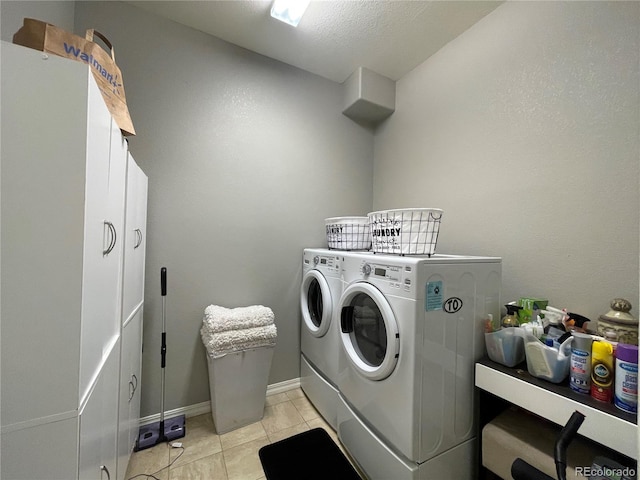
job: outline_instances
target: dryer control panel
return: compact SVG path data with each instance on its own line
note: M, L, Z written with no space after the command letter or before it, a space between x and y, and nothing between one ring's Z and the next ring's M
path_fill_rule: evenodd
M382 265L365 263L363 267L363 273L366 275L371 275L376 277L383 278L396 282L401 281L402 277L402 268L397 266Z
M411 266L393 265L386 263L379 263L363 260L360 267L362 279L368 281L377 285L387 287L394 290L400 290L406 292L411 292L413 287L412 274L412 270Z

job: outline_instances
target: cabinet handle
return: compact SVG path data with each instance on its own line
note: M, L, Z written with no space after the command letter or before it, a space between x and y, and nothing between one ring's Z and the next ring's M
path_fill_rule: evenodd
M104 225L107 227L109 234L109 243L107 247L103 252L103 256L108 256L115 247L117 239L116 231L115 227L112 223L108 221L104 221Z
M111 252L116 245L117 239L117 234L115 226L112 223L111 226L113 233L113 243L111 248L110 251Z
M110 474L108 469L105 465L101 465L100 468L101 472L106 472L107 476L107 480L110 480ZM101 477L102 479L102 475L101 473Z
M108 238L108 242L107 246L103 250L103 256L107 256L110 251L109 249L110 249L112 241L111 232L112 232L111 227L111 223L107 221L104 221L104 227L106 227L104 231L104 238L106 240L102 243L107 243L106 239Z
M130 388L130 392L129 401L130 402L134 396L138 386L138 380L136 375L132 374L131 378L136 382L129 381Z
M134 245L134 249L138 248L141 244L143 240L143 238L142 233L140 229L135 229L137 239L136 240L136 244Z

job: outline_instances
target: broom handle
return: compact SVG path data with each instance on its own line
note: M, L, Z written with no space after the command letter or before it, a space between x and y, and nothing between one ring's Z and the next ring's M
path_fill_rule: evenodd
M167 271L166 267L161 267L161 282L162 304L162 323L161 356L161 366L162 370L161 381L161 392L160 435L163 436L164 434L165 388L165 376L166 354L166 305L167 283Z

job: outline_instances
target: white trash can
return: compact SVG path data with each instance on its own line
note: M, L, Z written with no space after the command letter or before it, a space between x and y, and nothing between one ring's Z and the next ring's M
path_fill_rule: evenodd
M258 421L263 418L268 380L273 354L275 346L271 345L229 353L217 358L208 354L208 366L212 416L217 434L222 434Z

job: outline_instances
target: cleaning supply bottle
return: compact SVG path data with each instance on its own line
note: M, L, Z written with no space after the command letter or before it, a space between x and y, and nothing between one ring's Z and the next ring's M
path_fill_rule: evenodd
M487 314L486 318L484 320L485 329L485 333L491 333L497 330L499 330L498 329L494 323L493 315L491 314Z
M615 351L616 362L614 404L620 409L629 413L636 413L638 400L638 345L633 345L619 343Z
M502 328L513 327L519 327L518 315L518 311L523 309L519 306L514 304L506 304L505 307L507 309L507 313L502 319L501 324Z
M591 380L591 395L594 399L608 403L612 403L613 393L614 363L613 352L613 345L606 341L595 341L592 345Z
M590 382L591 378L590 374L591 366L591 349L593 341L591 335L586 334L573 331L572 334L573 339L571 347L570 374L570 380L569 385L571 389L579 393L590 394Z

